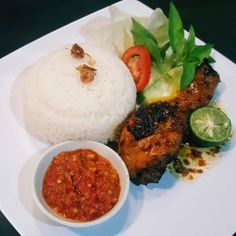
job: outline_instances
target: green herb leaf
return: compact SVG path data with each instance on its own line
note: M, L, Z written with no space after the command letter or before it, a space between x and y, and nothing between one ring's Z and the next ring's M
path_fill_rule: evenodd
M131 31L133 36L134 42L135 44L144 46L144 47L148 49L148 50L155 62L158 68L161 69L162 60L161 53L161 52L158 46L157 42L155 38L150 31L149 31L138 22L134 19L132 18L133 28Z
M199 65L200 63L200 62L199 58L195 57L191 58L193 57L191 57L189 58L183 62L195 64L195 66Z
M163 35L159 35L158 40L164 38L159 45L163 45L160 48L157 41L152 33L152 32L159 33L160 25L157 31L152 24L151 32L134 19L132 19L133 26L131 31L133 35L134 43L140 45L144 46L149 52L152 58L152 68L158 71L158 75L153 79L151 79L142 94L138 94L137 100L141 103L145 99L146 101L148 92L150 92L153 86L154 86L156 90L156 86L161 77L163 81L166 80L165 75L169 75L169 71L175 70L175 68L181 68L181 72L178 78L182 75L180 83L180 90L182 90L191 83L194 77L196 68L199 64L203 62L206 57L210 63L215 62L215 61L210 55L213 45L209 44L197 46L195 44L195 32L193 26L190 26L188 38L185 40L184 33L183 24L178 11L173 3L171 1L170 6L169 14L168 31L164 26L165 31ZM166 36L168 32L169 41L167 41ZM168 20L164 19L164 21L166 25Z
M146 38L148 38L155 42L157 45L157 42L155 38L149 30L148 30L144 27L137 21L133 18L132 19L132 31L141 35Z
M216 62L215 59L210 56L208 58L208 62L211 63L215 63Z
M180 85L180 89L181 91L192 82L193 79L195 74L195 64L193 63L184 63L183 66L183 72Z
M145 97L143 93L137 93L137 95L136 100L137 104L142 104L142 103L145 99Z
M162 59L166 58L165 57L166 52L170 45L170 44L168 41L161 49L161 51L160 51Z
M169 38L170 44L173 51L176 52L180 45L184 43L184 33L182 21L180 17L179 13L173 3L171 1L170 5L169 16L169 30L168 28Z
M185 52L187 55L188 56L195 47L195 32L193 26L191 25L189 30L189 34L187 39L185 43Z
M206 44L204 45L196 46L193 50L188 61L194 58L198 58L200 64L202 62L204 58L208 58L210 55L211 51L213 47L213 45L211 44Z
M162 61L161 53L160 50L155 42L149 38L141 34L134 31L131 31L133 35L134 41L135 44L144 46L149 52L154 60L158 68L161 69Z

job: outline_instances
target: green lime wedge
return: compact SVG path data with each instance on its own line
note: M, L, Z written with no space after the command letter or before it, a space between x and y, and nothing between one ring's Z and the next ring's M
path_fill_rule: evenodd
M231 132L231 122L230 120L225 113L220 110L216 108L210 107L203 107L194 111L190 116L190 128L194 136L199 143L203 146L217 146L222 144L227 141Z

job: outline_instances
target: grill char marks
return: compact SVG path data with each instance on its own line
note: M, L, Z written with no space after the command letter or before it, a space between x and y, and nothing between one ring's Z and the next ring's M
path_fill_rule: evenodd
M135 113L134 118L135 116L134 125L132 126L128 125L127 127L128 131L132 133L136 140L140 140L141 139L149 136L153 134L155 131L156 124L160 122L165 122L168 117L173 115L177 109L177 105L171 105L166 102L164 102L159 104L155 103L147 107L138 109Z
M188 115L189 113L199 107L207 105L214 94L214 92L220 80L218 73L207 63L205 62L198 67L196 71L195 77L191 84L184 89L177 97L173 99L170 103L174 102L179 104L179 108Z
M183 131L185 128L185 117L176 104L170 104L166 102L159 102L146 107L140 111L140 109L130 117L124 129L123 127L119 140L119 152L127 166L132 180L136 183L146 184L152 182L158 182L165 170L167 164L171 162L173 158L178 152L183 136ZM149 127L147 132L144 125L140 130L140 124L146 124L147 119L151 124L151 130ZM147 118L155 111L156 118ZM144 133L145 137L140 138ZM137 137L137 132L138 134L138 140ZM138 114L138 119L136 116Z
M166 169L166 165L168 165L172 160L174 156L170 155L170 156L167 155L162 158L162 161L156 163L153 161L149 167L139 170L137 170L136 174L136 178L133 178L132 180L136 185L142 184L155 183L159 182L160 179L164 173Z
M127 166L132 180L138 184L145 184L158 182L165 171L168 164L178 155L189 114L193 110L207 104L213 95L216 87L219 82L219 76L208 63L204 63L197 68L195 77L191 84L184 89L176 98L167 102L157 102L145 107L139 108L135 113L131 115L122 129L118 140L119 146L119 153Z
M207 59L204 59L204 67L203 65L204 75L207 76L214 76L219 77L218 73L214 70L212 66L209 64Z

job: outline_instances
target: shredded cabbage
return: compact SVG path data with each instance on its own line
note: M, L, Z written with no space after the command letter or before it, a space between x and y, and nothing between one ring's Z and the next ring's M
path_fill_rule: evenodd
M102 48L107 51L117 54L119 57L123 54L125 50L133 45L133 38L131 32L132 23L131 20L131 16L125 13L120 10L115 6L110 6L109 8L110 18L100 17L95 19L84 26L81 33L89 44ZM149 30L151 31L161 46L165 44L168 40L168 20L162 11L162 10L157 8L149 17L133 17Z

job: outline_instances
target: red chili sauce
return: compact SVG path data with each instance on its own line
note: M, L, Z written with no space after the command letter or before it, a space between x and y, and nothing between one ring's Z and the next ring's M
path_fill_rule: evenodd
M112 166L110 162L92 150L86 149L79 149L74 151L62 152L54 157L45 174L42 186L42 195L48 206L57 214L66 219L79 222L91 221L100 217L109 211L117 203L120 192L120 181L118 173Z

